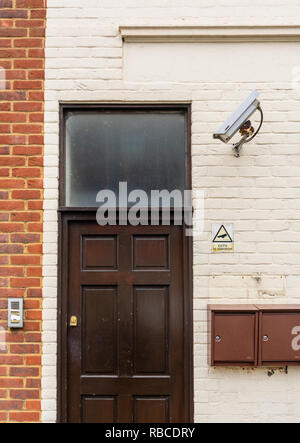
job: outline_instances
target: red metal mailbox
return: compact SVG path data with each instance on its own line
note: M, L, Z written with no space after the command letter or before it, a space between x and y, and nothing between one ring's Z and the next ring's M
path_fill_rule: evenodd
M256 366L258 353L258 312L254 305L213 305L209 306L211 325L211 333L210 354L211 365L216 366Z
M277 366L300 365L300 305L209 305L210 343L209 350L211 366L267 366L272 367Z
M259 364L267 366L300 365L300 305L280 305L271 307L268 305L259 305L258 308L260 312L259 345Z

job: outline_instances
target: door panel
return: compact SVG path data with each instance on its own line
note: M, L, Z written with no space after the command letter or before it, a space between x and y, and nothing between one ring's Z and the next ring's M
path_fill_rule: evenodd
M134 416L133 423L167 423L170 421L169 416L169 397L135 397L134 400Z
M133 312L134 318L134 354L133 358L134 366L134 374L164 374L168 373L168 364L169 358L168 345L169 317L168 313L169 309L168 291L168 287L134 287L134 308Z
M117 368L118 351L117 346L117 333L118 329L117 312L117 287L92 288L83 288L81 293L82 299L82 313L81 320L82 342L82 371L86 374L116 374Z
M82 270L99 270L103 269L112 270L116 270L118 261L118 253L117 236L101 236L97 237L89 236L82 236ZM101 254L99 254L99 250L101 250Z
M93 397L82 397L82 423L114 423L117 419L117 401L116 397Z
M140 270L145 269L169 269L169 249L168 236L133 236L133 247L134 269Z
M183 244L183 228L179 226L113 226L101 227L95 222L70 222L68 242L69 246L68 303L68 322L73 315L79 320L76 327L69 326L67 338L68 362L67 370L68 422L181 422L186 420L185 369L184 325Z

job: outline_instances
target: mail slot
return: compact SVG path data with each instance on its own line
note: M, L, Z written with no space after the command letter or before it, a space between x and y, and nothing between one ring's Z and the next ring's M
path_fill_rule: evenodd
M257 366L258 348L258 313L256 307L251 305L209 305L211 332L210 355L210 362L212 366Z
M299 305L295 306L290 305L286 306L279 305L278 307L262 306L258 306L260 313L259 344L259 364L267 366L300 365L300 309Z

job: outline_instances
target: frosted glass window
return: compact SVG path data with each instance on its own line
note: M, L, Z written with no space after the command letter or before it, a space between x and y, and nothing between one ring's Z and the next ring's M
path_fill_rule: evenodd
M184 112L179 111L169 112L122 112L76 111L66 113L66 138L65 142L66 152L66 163L65 167L66 175L66 205L72 207L83 207L98 206L96 195L100 190L109 189L114 191L118 196L119 182L128 182L128 192L137 189L142 189L149 195L152 190L159 190L166 189L170 191L176 189L185 190L186 121Z

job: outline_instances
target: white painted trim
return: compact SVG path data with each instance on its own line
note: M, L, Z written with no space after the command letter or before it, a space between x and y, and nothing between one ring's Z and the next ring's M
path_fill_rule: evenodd
M300 41L300 26L193 26L189 27L173 26L168 26L164 27L158 26L120 26L119 29L121 36L124 41L129 43L133 42L137 43L150 42L178 42L220 42L277 42Z

